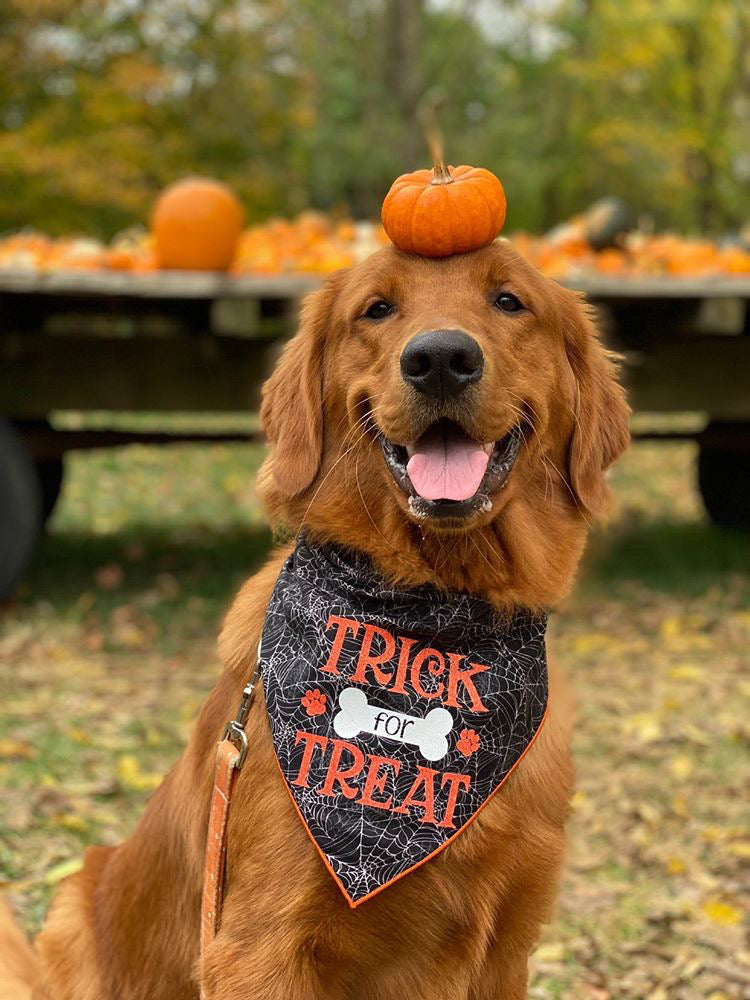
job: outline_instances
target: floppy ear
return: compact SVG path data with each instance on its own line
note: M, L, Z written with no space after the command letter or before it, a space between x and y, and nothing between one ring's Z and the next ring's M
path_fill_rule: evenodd
M330 325L331 310L335 296L336 281L329 277L324 287L308 296L303 303L299 330L284 348L272 374L263 387L260 413L261 425L273 449L271 457L272 474L278 487L285 495L292 497L304 491L315 479L321 464L323 443L323 363L326 335Z
M623 389L618 382L615 355L605 349L599 339L593 319L593 309L576 296L566 314L565 342L568 359L575 379L574 428L569 442L568 459L569 481L579 506L597 517L605 512L609 493L603 473L627 447L630 441L629 424L630 409Z

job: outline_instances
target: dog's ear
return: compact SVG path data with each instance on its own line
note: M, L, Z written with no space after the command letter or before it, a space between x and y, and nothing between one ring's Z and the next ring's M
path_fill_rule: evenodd
M565 325L564 334L567 355L575 383L574 426L568 445L568 468L569 482L580 507L596 517L605 512L609 495L604 472L627 447L630 441L629 422L630 411L623 387L617 382L616 356L604 349L595 326L593 309L576 294L568 293L567 307L564 311Z
M309 295L302 305L299 330L284 348L272 374L263 387L260 413L261 425L273 448L271 458L272 475L279 489L288 497L296 496L310 486L319 471L323 447L323 371L326 335L330 327L332 306L335 299L339 273L328 278L323 288Z

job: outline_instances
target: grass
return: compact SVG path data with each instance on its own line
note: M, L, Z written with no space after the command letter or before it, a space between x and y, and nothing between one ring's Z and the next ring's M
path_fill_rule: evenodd
M706 522L694 484L691 444L637 444L614 471L616 508L608 528L595 533L576 594L554 615L550 642L575 686L579 714L575 745L579 775L571 826L569 861L559 909L534 958L531 996L564 1000L740 998L750 990L748 895L750 746L748 652L750 641L750 534L721 532ZM30 929L38 927L50 896L90 842L114 843L129 833L149 793L184 745L195 712L219 673L213 645L221 617L238 586L261 561L271 542L252 489L261 449L242 445L177 446L163 449L140 446L68 456L66 488L30 575L0 622L0 784L0 875ZM61 420L75 426L75 414Z

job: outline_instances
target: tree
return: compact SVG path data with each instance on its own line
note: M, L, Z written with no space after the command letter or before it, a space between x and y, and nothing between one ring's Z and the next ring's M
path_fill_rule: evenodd
M449 161L484 164L501 175L509 196L509 228L545 229L604 194L619 193L659 225L722 232L750 219L750 7L741 0L557 0L540 6L509 0L150 0L0 0L0 230L30 224L55 232L79 230L106 235L145 218L159 188L187 172L213 175L235 186L253 219L313 207L374 217L393 177L429 161L417 115L421 102L439 102Z

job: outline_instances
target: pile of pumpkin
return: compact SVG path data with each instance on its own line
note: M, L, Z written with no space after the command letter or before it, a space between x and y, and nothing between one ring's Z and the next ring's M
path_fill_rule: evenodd
M677 277L696 277L717 275L750 277L750 252L737 242L722 245L707 239L689 239L670 233L650 235L635 231L623 235L615 246L595 250L583 238L571 234L563 238L537 238L521 232L513 237L513 243L524 256L551 278L571 280L593 274L617 278L670 276Z
M327 273L361 259L391 239L404 249L436 257L468 248L456 242L432 247L404 245L419 231L417 213L432 201L434 212L469 220L472 213L454 209L480 186L495 213L473 220L478 232L465 235L473 246L488 242L479 231L484 225L491 240L504 224L505 203L501 185L489 172L467 168L444 168L445 174L422 170L398 179L385 201L383 218L385 229L378 223L331 219L317 212L307 212L292 220L275 219L245 229L242 207L232 193L218 182L195 178L179 182L165 191L156 203L149 230L135 229L124 232L107 245L86 237L52 238L37 232L20 232L0 239L0 270L28 272L114 270L140 274L166 269L225 271L235 274ZM672 234L648 235L626 226L614 227L605 240L601 238L602 209L579 216L542 238L520 233L510 238L519 251L551 277L573 279L593 273L621 278L652 275L697 276L717 274L750 276L750 252L740 242L724 246L705 239L686 239ZM428 244L441 236L434 225L424 227Z
M36 231L22 231L0 239L0 270L36 272L110 270L141 274L162 270L229 271L234 274L276 274L294 272L327 273L350 264L373 251L385 237L380 227L369 223L356 224L350 220L332 220L318 212L305 212L294 220L273 219L264 224L245 228L242 207L228 188L213 181L195 178L177 183L166 190L155 205L149 230L134 227L120 234L108 245L87 237L52 238Z

